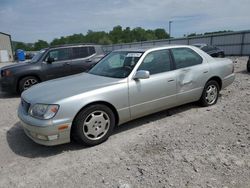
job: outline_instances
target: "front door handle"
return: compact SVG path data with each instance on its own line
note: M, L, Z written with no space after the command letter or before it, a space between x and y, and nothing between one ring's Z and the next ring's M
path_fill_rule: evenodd
M202 72L205 74L209 72L207 71Z
M168 80L168 82L172 82L176 80L173 79L169 79L171 80Z
M70 65L70 63L68 62L63 65Z

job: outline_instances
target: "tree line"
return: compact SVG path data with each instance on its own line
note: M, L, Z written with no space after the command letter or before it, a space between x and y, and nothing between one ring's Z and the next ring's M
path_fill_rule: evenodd
M124 43L144 41L150 40L165 39L169 38L169 34L162 28L158 28L154 30L150 30L150 29L147 30L140 27L137 27L133 29L129 28L131 27L122 28L122 26L115 26L112 30L108 32L102 31L95 31L89 30L86 35L82 34L83 33L78 34L74 34L69 36L63 36L59 38L55 38L52 42L48 43L48 42L43 40L39 40L33 44L29 43L29 44L21 42L13 42L14 49L22 49L28 51L35 51L51 46L67 44L86 43L93 43L103 45L111 44Z
M91 43L103 45L123 43L137 42L144 41L153 40L166 39L170 38L169 33L168 34L164 28L158 28L154 30L146 29L139 27L132 29L129 27L123 28L119 25L114 27L111 31L107 32L103 31L95 31L89 30L85 35L81 33L79 34L75 34L67 36L61 36L63 37L53 39L49 44L48 42L43 40L39 40L33 44L32 43L14 42L13 43L14 50L18 49L22 49L26 51L35 51L52 46L67 44L87 43ZM192 33L188 35L184 35L184 37L201 36L203 35L214 34L229 32L233 32L230 30L223 31L207 32L203 34Z

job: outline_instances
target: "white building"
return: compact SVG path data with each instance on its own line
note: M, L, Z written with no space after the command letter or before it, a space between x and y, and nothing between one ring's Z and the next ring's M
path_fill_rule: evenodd
M0 32L0 63L5 62L15 61L14 60L12 48L11 35L4 33Z

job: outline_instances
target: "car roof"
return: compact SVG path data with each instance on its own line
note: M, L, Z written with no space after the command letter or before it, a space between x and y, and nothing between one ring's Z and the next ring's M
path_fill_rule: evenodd
M128 51L132 52L130 51L137 52L145 52L149 50L154 50L167 48L174 47L191 47L188 45L184 45L168 44L170 45L166 45L152 46L143 46L137 47L127 48L115 50L113 51Z
M100 47L101 45L89 43L79 43L77 44L69 44L59 45L51 46L47 49L55 49L56 47L56 49L60 48L75 47L91 46L96 47Z

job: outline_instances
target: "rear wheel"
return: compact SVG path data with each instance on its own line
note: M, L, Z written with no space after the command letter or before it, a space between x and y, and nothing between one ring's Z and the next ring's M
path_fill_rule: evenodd
M32 76L28 76L23 78L19 81L18 90L19 88L19 93L21 93L25 90L26 90L32 86L39 83L39 81L36 77Z
M205 106L210 106L216 104L217 101L219 96L219 87L218 83L214 80L211 80L207 82L205 86L201 97L199 101L201 105L202 106L207 107Z
M107 140L108 138L111 134L115 125L115 118L114 114L111 109L104 105L96 104L97 105L92 105L82 110L77 116L74 121L72 129L72 133L73 139L82 144L88 146L93 146L101 143Z

